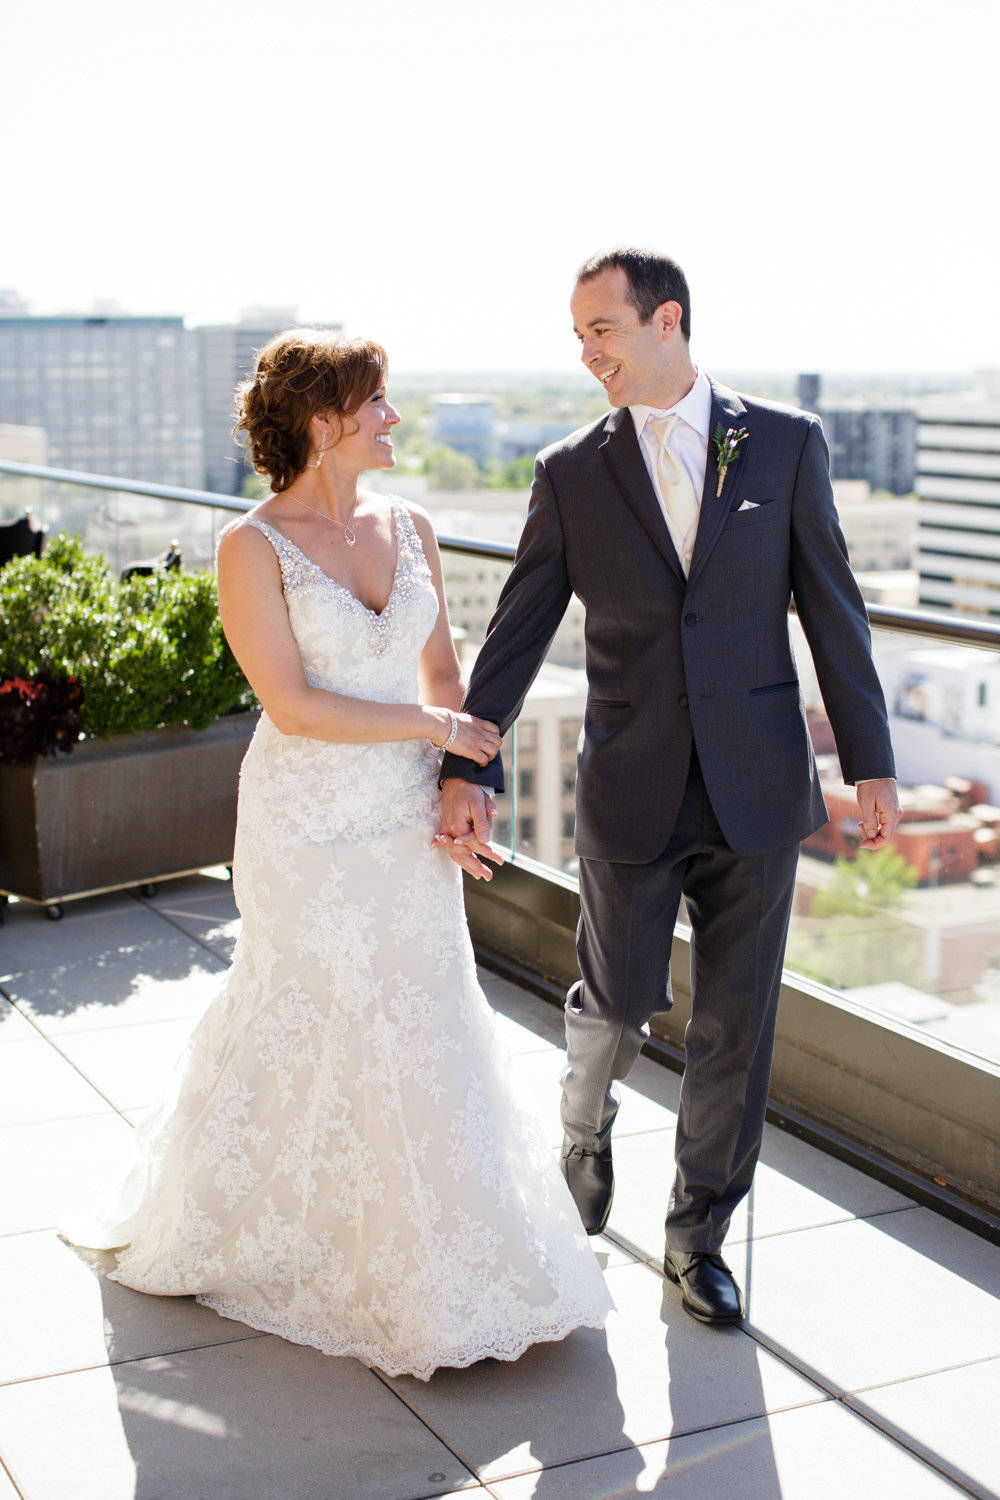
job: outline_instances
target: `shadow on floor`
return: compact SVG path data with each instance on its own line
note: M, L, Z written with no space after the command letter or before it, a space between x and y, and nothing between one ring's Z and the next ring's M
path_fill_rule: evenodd
M135 1467L135 1500L315 1500L417 1500L456 1488L470 1478L467 1470L383 1382L353 1358L333 1358L218 1316L188 1297L164 1298L137 1293L100 1277L106 1335L114 1365L110 1371L89 1371L70 1379L90 1379L91 1389L82 1401L92 1422L100 1423L108 1468L116 1472ZM83 1254L95 1271L113 1266L113 1255Z
M50 924L38 909L21 902L8 908L8 917L0 933L0 965L5 975L4 990L15 1003L39 1017L67 1018L82 1008L98 1006L109 1011L134 997L140 984L182 984L199 971L224 974L227 964L224 956L147 903L122 895L90 898L68 904L60 922ZM219 901L218 882L205 879L205 899Z

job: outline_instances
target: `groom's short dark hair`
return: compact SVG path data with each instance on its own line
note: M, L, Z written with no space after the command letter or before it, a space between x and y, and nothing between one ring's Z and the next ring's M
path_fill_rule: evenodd
M681 330L686 339L690 340L690 293L684 273L675 261L654 251L630 247L618 247L589 256L577 272L577 282L586 282L609 270L620 269L624 271L628 282L627 301L637 310L641 324L649 324L658 306L667 301L676 301L682 309Z

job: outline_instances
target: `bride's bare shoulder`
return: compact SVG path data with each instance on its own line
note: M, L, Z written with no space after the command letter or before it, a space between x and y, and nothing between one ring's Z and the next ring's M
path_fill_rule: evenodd
M220 563L230 560L236 562L253 558L265 559L269 557L273 560L275 556L273 545L256 522L268 523L264 506L259 506L245 515L237 517L226 525L219 534L217 546L217 555Z

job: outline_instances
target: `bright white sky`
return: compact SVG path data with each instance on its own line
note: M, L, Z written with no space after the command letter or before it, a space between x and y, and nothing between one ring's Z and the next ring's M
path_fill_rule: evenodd
M371 6L334 0L174 0L162 6L127 0L0 0L4 61L0 114L0 286L16 287L38 313L88 307L94 297L117 297L128 310L185 314L189 322L231 321L244 304L295 305L303 318L342 318L348 330L382 338L397 371L572 370L577 357L566 306L575 265L597 246L624 241L660 246L683 264L693 287L694 354L704 366L732 371L942 372L1000 365L998 151L1000 7L996 0L528 0L383 0Z

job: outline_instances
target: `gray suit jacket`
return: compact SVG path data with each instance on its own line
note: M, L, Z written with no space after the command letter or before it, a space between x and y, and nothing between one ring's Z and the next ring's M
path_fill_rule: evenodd
M812 414L736 394L713 382L712 428L746 426L748 434L717 498L717 466L710 450L691 574L686 581L641 454L631 415L624 407L540 453L536 464L531 505L514 564L473 672L463 708L506 729L514 722L574 591L585 606L588 700L578 765L576 849L585 858L644 864L662 852L671 834L686 781L693 737L712 805L730 847L742 855L758 855L800 841L827 821L790 648L787 611L793 597L812 652L846 781L893 776L894 766L884 699L872 661L866 610L849 565L833 499L821 422ZM448 753L441 774L504 789L500 757L485 768Z

